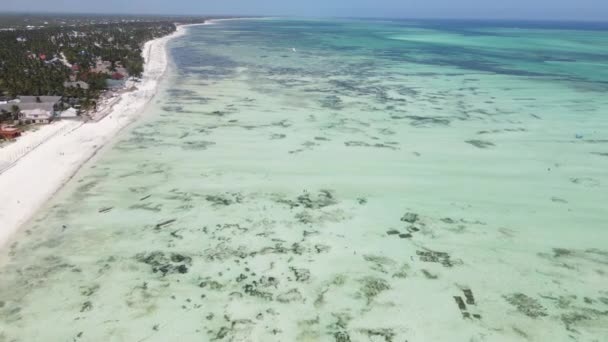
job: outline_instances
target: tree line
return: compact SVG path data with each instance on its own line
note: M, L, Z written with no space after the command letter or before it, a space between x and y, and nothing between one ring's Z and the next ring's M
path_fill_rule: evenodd
M153 22L133 22L71 26L53 26L34 29L19 28L12 30L0 31L0 94L12 98L21 95L57 95L84 98L96 98L106 85L105 80L110 76L104 73L98 73L92 70L98 59L111 62L112 69L119 63L133 76L140 76L143 70L144 59L141 55L141 49L146 41L169 34L176 29L175 23L167 21L155 21ZM65 88L63 83L69 80L71 75L73 79L88 82L89 90L72 87ZM77 65L73 69L70 65Z

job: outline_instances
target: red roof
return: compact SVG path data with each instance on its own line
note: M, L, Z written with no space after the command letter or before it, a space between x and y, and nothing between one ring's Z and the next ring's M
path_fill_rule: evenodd
M46 60L46 55L44 54L39 54L39 58L42 60Z
M80 69L80 68L77 64L73 64L75 65L72 65L71 70L74 71L79 71Z
M118 72L116 72L112 74L112 79L117 80L122 80L125 76L122 74Z
M18 129L14 127L8 126L0 126L0 136L4 137L6 139L13 139L21 135L21 131Z

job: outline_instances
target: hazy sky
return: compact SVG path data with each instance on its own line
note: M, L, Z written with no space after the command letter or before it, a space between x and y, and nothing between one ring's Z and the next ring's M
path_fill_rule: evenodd
M0 11L63 12L161 14L229 14L256 15L336 16L379 17L474 18L555 19L601 20L608 21L608 0L300 0L296 1L290 0L0 0Z

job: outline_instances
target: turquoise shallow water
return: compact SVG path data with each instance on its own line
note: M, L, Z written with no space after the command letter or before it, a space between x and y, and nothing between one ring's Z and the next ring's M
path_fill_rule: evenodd
M0 341L328 341L604 341L608 336L608 218L606 213L608 174L608 28L591 24L459 22L280 20L234 20L190 29L188 34L170 43L173 66L146 116L87 166L38 215L4 252L0 272Z

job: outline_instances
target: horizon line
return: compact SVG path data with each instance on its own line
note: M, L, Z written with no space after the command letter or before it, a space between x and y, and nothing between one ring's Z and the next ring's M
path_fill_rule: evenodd
M300 15L267 15L221 14L194 14L172 13L168 14L150 13L126 13L100 12L96 13L92 12L76 12L42 11L35 12L23 11L0 11L0 16L7 15L22 15L26 16L55 15L80 16L106 16L129 17L179 17L188 18L199 17L212 19L229 18L300 18L323 19L356 19L379 20L437 20L460 21L502 21L506 22L513 21L525 22L584 23L601 23L608 24L608 19L596 19L562 18L554 19L546 18L489 17L436 17L422 16L418 17L414 16L410 17L406 16L374 16L370 17L360 16L336 16L332 15L324 16Z

